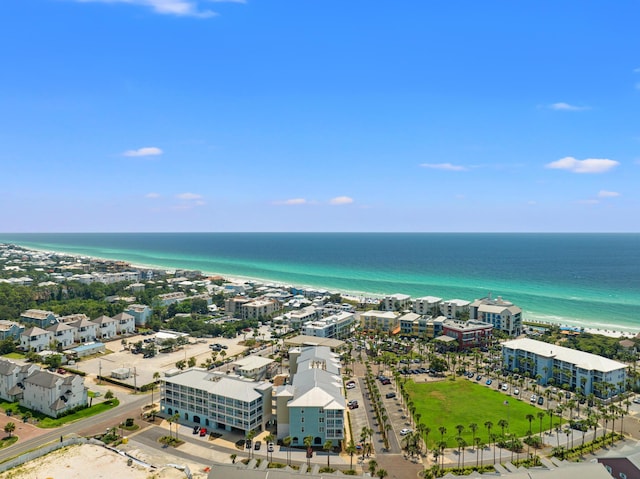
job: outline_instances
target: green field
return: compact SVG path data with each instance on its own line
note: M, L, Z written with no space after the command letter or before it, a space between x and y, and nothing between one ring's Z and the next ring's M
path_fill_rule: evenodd
M540 431L540 421L537 416L538 412L546 412L542 423L543 430L549 429L549 418L545 409L538 408L513 396L507 395L485 386L465 379L460 378L454 381L448 381L425 383L406 382L405 388L414 404L417 414L421 414L420 421L431 429L428 439L430 448L441 441L442 436L439 429L443 425L446 429L444 439L449 447L457 447L456 437L458 437L457 425L465 426L460 436L471 446L473 435L469 425L473 423L477 424L476 437L480 437L484 443L489 443L487 428L483 425L488 421L493 422L492 434L502 434L502 428L497 424L501 420L507 420L509 425L504 434L515 434L519 437L525 437L529 429L529 422L526 417L529 413L534 416L531 426L534 435ZM559 421L558 417L553 417L554 425Z

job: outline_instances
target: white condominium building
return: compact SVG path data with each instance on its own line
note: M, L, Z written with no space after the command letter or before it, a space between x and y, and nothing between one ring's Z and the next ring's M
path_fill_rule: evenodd
M504 367L511 371L528 372L534 377L539 375L541 384L551 383L561 387L564 385L585 395L593 394L600 398L608 398L624 390L627 377L627 366L622 363L593 354L527 338L506 341L502 345L502 352Z

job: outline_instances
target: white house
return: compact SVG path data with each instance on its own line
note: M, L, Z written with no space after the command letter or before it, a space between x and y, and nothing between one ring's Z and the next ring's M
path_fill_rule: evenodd
M384 297L382 301L383 305L385 311L401 311L408 308L411 302L411 298L409 295L398 293Z
M74 336L75 328L67 324L63 323L57 323L47 328L47 331L51 332L53 336L53 340L61 344L63 348L67 348L74 343Z
M20 365L12 361L4 359L0 359L0 397L6 400L13 402L17 400L22 393L22 387L18 385L23 383L26 377L36 371L40 370L40 367L34 364L30 364Z
M130 334L135 332L135 318L131 315L123 312L116 315L113 319L117 321L116 326L116 334Z
M475 319L492 324L495 329L502 331L511 336L518 336L522 330L522 310L510 302L505 300L499 295L497 299L493 299L489 296L482 299L476 300L469 305L470 310L470 319Z
M57 417L63 413L79 406L86 406L88 394L82 377L78 375L62 375L46 371L38 371L27 377L23 382L24 388L20 402L22 406L41 412L52 417Z
M97 325L92 322L88 320L83 319L69 324L70 326L75 328L74 335L74 342L81 343L93 341L96 339L97 329Z
M442 301L442 298L430 296L424 296L426 297L416 298L413 302L413 312L420 315L427 315L438 316L440 313L440 305Z
M96 338L114 338L117 334L117 325L118 321L116 319L103 315L90 322L96 324Z
M251 355L239 359L233 363L235 372L243 377L258 380L268 379L268 374L267 374L269 366L274 363L274 360L264 357Z
M53 338L53 334L49 331L36 327L32 327L25 330L20 337L20 343L22 348L26 351L34 350L35 352L39 352L49 348L49 345Z

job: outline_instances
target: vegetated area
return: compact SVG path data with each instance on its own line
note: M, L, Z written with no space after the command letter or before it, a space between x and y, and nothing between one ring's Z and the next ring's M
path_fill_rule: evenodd
M420 421L431 429L428 440L430 449L444 439L449 447L457 447L456 437L463 437L468 444L473 444L474 434L470 424L477 424L476 437L480 437L484 443L491 443L485 423L489 420L492 424L491 434L502 435L502 429L499 423L502 419L508 422L508 426L504 430L504 434L514 434L518 437L524 437L529 430L530 424L527 415L534 415L531 425L533 436L540 431L540 422L536 414L544 411L515 397L506 395L473 382L459 379L427 383L416 383L410 380L404 386L414 404L417 414L421 415ZM549 428L549 416L545 414L542 424L543 431ZM559 420L558 416L553 416L554 426ZM439 428L443 426L447 431L442 435ZM465 427L458 435L458 425Z

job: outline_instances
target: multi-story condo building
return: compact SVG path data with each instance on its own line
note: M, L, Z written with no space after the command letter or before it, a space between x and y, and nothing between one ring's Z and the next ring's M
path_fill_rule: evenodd
M105 315L103 315L91 321L96 325L96 338L103 339L114 338L117 334L117 320Z
M456 299L452 299L443 302L440 306L441 314L448 319L458 319L463 314L469 312L470 302L466 300Z
M305 437L311 436L313 446L320 446L330 439L337 447L344 439L344 413L346 409L345 399L342 394L342 380L340 376L339 357L326 346L307 346L300 349L290 350L290 359L293 377L291 384L279 387L276 394L277 426L277 438L292 437L292 446L303 446Z
M157 297L158 304L161 306L167 306L174 303L178 303L187 299L187 295L183 292L171 292L169 293L162 294Z
M387 333L392 333L397 329L399 330L399 314L391 311L368 311L360 314L361 324L364 331L379 331Z
M302 329L302 334L309 336L340 339L345 339L349 337L355 319L353 313L341 312L336 314L323 318L305 323Z
M442 298L435 297L431 296L426 296L424 297L418 298L413 301L413 312L417 314L421 315L440 316L440 306L442 302Z
M289 325L293 330L298 330L302 329L302 325L310 321L313 321L321 317L321 312L314 306L307 306L298 310L292 311L288 314L289 318Z
M238 432L245 434L252 430L263 431L272 414L272 384L265 381L254 381L235 376L194 368L172 375L167 375L161 379L160 413L167 416L178 414L180 423L192 424Z
M470 319L491 323L495 329L503 332L510 336L518 336L522 331L522 310L508 301L503 300L500 296L496 299L492 299L491 296L482 299L476 300L470 304Z
M427 337L428 325L430 317L428 316L424 316L418 313L411 312L405 314L399 318L400 330L400 334L404 336Z
M82 319L68 324L74 328L74 341L78 343L90 342L95 340L97 336L97 330L98 328L96 324L86 319Z
M411 298L409 295L398 293L386 296L382 300L383 309L386 311L402 311L409 308L411 303Z
M538 377L541 384L551 383L569 388L587 395L592 394L600 398L608 398L623 391L626 383L627 376L625 364L593 354L527 338L506 341L502 345L502 354L504 367L511 371L528 372L533 377Z
M442 329L442 334L456 339L458 344L458 349L462 350L472 348L485 346L490 343L492 336L493 324L473 320L465 321L459 321L447 319L443 322Z
M240 315L242 319L257 319L266 318L278 311L280 308L278 301L262 299L261 300L257 300L244 304L240 308Z

